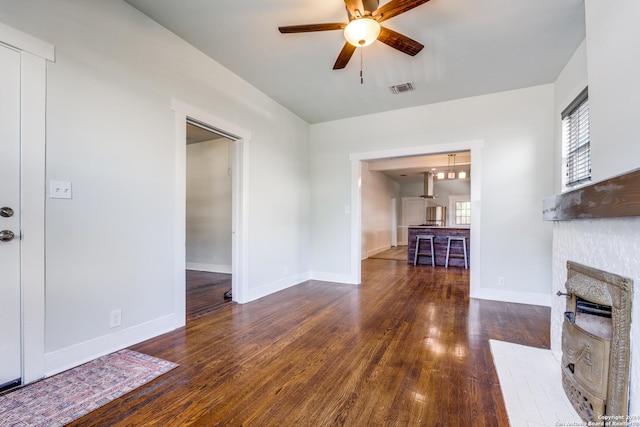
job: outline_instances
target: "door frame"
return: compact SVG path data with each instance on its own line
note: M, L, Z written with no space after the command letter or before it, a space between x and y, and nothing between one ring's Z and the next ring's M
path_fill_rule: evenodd
M351 256L350 262L351 266L350 283L361 284L361 250L362 230L361 163L367 161L401 157L405 157L463 151L471 151L471 191L472 223L470 233L470 251L475 255L471 257L470 274L470 297L478 298L480 293L481 261L481 170L482 148L485 140L471 140L466 141L384 150L350 154L351 168Z
M46 179L45 175L46 111L46 75L47 61L55 62L55 50L53 45L4 24L0 23L0 43L20 52L21 72L21 103L20 134L21 158L20 163L21 197L20 213L21 217L21 241L20 282L22 298L21 308L22 318L22 384L30 383L45 376L45 196Z
M176 220L174 232L175 240L174 262L175 268L174 286L175 298L174 312L179 326L186 324L186 283L185 279L186 261L186 124L188 119L198 122L234 140L232 154L232 296L234 302L245 303L248 299L248 220L249 150L251 138L251 132L233 123L192 106L174 98L170 107L174 111L175 129L175 156L176 160L175 193L175 216Z

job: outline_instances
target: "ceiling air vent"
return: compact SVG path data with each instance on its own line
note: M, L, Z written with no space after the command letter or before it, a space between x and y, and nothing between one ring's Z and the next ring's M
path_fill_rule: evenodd
M413 84L410 82L406 82L408 83L404 83L396 85L390 87L390 89L393 94L399 94L415 90Z

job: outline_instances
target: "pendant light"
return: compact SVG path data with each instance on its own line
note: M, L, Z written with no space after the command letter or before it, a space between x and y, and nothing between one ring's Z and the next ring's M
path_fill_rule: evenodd
M454 179L456 178L456 174L454 170L455 168L455 158L456 154L449 154L449 170L447 174L447 178L450 179ZM453 159L453 169L451 169L451 159Z

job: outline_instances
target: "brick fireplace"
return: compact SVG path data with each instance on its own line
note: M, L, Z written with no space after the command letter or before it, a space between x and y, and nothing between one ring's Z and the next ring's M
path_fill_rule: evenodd
M552 261L553 285L553 293L559 292L568 293L566 286L568 275L567 262L571 262L631 279L631 288L640 282L640 201L640 169L587 187L547 199L544 203L544 220L553 221L553 257ZM629 356L630 370L626 373L629 379L628 406L628 413L632 415L640 414L640 352L638 348L640 341L640 303L633 298L635 291L631 289L630 296L631 306L630 310L631 324L629 334L631 339ZM559 361L562 356L562 335L567 304L566 298L555 298L552 305L551 322L551 350Z

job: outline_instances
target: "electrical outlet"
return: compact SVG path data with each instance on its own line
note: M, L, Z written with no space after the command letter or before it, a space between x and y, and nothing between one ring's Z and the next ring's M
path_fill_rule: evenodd
M122 317L122 309L119 309L111 311L110 316L110 326L108 327L112 328L117 327L121 325Z
M506 287L506 281L505 277L501 276L499 277L498 278L498 282L497 286L500 287Z

